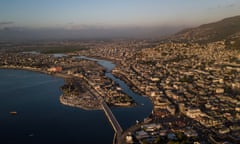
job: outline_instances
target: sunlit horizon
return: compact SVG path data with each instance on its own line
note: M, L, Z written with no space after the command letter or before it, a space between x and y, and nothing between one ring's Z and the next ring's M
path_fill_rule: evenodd
M70 38L78 37L83 38L93 37L91 38L106 37L159 37L171 34L185 28L194 27L207 23L214 22L223 19L223 18L235 16L240 13L240 2L236 0L210 0L194 1L190 0L178 1L179 0L164 1L148 0L150 1L140 0L124 0L120 1L102 0L101 1L95 0L73 0L69 1L65 0L45 0L37 1L29 0L21 1L13 0L9 1L5 0L1 2L0 9L1 9L0 18L0 37L5 39L17 37L18 38L23 38L23 33L29 37L34 37L34 35L38 35L37 37L42 38L46 35L52 38L58 38L60 34ZM45 33L42 36L41 33Z

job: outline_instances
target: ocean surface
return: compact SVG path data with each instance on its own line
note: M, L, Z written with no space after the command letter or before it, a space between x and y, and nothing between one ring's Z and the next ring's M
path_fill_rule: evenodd
M60 88L64 83L63 79L54 77L39 73L20 70L0 70L0 143L3 144L62 144L94 144L98 143L111 144L112 142L114 132L108 122L107 119L102 111L87 111L76 108L65 106L59 103L59 97L61 94ZM8 113L12 111L16 111L17 115L12 115Z
M61 94L60 88L64 83L64 79L53 77L49 75L29 71L8 69L0 69L0 143L7 144L17 144L21 143L28 144L97 144L111 144L113 139L114 132L103 111L99 110L92 111L88 111L77 108L70 107L60 104L59 97ZM112 79L116 82L119 83L124 92L130 95L139 105L131 108L112 108L112 110L123 129L125 129L136 123L136 120L142 120L150 114L152 110L152 105L149 99L141 96L131 91L127 85L121 80L116 78L109 72L115 65L108 61L93 59L106 68L107 68L106 76ZM18 115L10 115L11 111L16 111Z

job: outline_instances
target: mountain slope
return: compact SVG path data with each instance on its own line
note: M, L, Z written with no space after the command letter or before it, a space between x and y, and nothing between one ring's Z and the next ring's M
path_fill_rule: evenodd
M240 16L237 16L233 17L227 18L217 22L206 24L200 26L196 28L186 29L170 37L170 40L179 41L185 41L204 42L212 42L222 40L230 40L239 41L240 35Z

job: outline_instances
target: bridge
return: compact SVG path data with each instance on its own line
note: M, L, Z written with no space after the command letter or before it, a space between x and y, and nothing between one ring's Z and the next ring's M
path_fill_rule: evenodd
M110 122L115 132L119 137L123 131L123 130L118 122L116 118L109 107L108 106L104 100L102 103L103 112L104 110L105 114Z
M115 132L113 142L113 144L116 144L117 142L117 138L118 140L119 136L120 138L123 131L122 127L121 127L116 118L109 107L104 100L103 95L102 97L102 92L94 87L94 85L85 77L84 76L84 80L86 80L89 85L96 91L96 93L100 95L101 96L97 97L98 99L101 103L102 108L104 112L112 126Z

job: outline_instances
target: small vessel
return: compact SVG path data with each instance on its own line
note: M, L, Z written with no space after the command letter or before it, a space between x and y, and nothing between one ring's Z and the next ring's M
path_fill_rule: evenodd
M32 133L27 136L32 137L35 135Z
M136 120L136 124L139 124L139 120Z
M11 115L16 115L18 113L15 111L9 112Z

